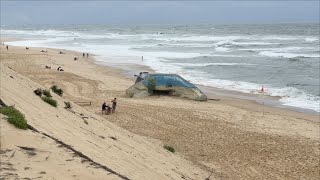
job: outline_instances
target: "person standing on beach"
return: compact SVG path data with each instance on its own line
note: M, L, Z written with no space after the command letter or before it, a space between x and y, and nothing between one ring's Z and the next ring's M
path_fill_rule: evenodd
M8 44L6 47L7 51L8 49Z
M116 98L115 98L111 101L112 103L112 113L114 113L116 108L117 102Z
M83 59L85 57L85 53L83 53Z
M102 115L104 111L106 114L107 112L106 108L107 108L106 102L105 101L102 105Z
M87 57L88 59L89 55L87 52Z

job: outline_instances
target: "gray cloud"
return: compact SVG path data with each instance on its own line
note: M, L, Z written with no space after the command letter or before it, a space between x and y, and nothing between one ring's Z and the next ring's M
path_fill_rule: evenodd
M138 24L170 24L177 23L181 24L192 23L206 23L219 24L242 23L270 23L293 22L319 22L319 1L223 1L130 1L1 1L1 24Z

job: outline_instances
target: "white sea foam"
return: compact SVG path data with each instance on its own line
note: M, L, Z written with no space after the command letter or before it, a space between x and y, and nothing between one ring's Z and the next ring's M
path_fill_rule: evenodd
M288 58L303 57L308 57L306 58L311 57L320 57L320 55L318 54L303 54L287 53L276 52L270 51L263 51L259 53L261 55L271 57L281 57Z
M229 48L221 47L216 47L215 50L221 52L227 52L231 50Z
M320 49L313 47L283 47L281 48L242 48L237 50L250 51L264 51L281 52L289 52L306 51L316 51Z
M171 42L183 41L186 42L190 41L195 42L209 42L216 41L231 40L242 39L247 37L237 36L200 36L188 35L184 35L182 36L168 37L162 36L164 37L153 37L154 40L168 41Z
M311 42L319 41L319 38L315 37L309 37L304 39L306 40L304 41Z
M263 40L295 40L299 39L299 37L291 36L281 36L271 35L269 36L265 36L260 39Z
M277 88L270 85L264 85L265 91L265 95L273 96L277 96L281 97L280 101L283 105L301 108L310 109L315 111L320 112L320 100L318 96L311 95L301 90L291 87ZM184 73L180 74L186 79L194 83L203 85L208 86L243 92L244 93L256 94L260 94L261 85L253 83L238 81L224 80L220 79L208 78L208 74L204 74L200 72L196 71L194 72ZM191 74L196 74L199 76L194 76Z
M213 66L252 66L257 64L243 63L169 63L171 64L184 67L188 66L193 67L198 67Z

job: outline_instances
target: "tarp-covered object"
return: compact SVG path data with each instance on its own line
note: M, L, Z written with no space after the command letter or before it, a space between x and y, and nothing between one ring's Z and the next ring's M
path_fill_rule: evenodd
M150 89L150 83L151 81L155 84L152 90L154 92L166 92L167 94L181 97L185 97L191 99L201 101L206 101L207 99L206 95L201 92L196 86L184 79L178 75L174 74L158 74L140 73L134 85L130 87L126 90L126 94L131 97L142 97L150 95L153 92L148 91L148 86Z

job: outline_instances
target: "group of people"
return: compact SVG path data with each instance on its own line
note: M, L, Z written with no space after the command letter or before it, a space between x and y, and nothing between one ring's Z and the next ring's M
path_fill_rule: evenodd
M105 101L102 105L102 114L105 113L107 115L111 113L114 113L117 105L117 101L115 97L111 102L112 102L112 107L108 106Z
M87 54L83 53L83 57L84 59L86 54L87 58L90 56L88 55L90 54L86 53Z
M58 66L57 71L65 71L60 67L59 68ZM50 68L51 68L51 67L50 66Z

